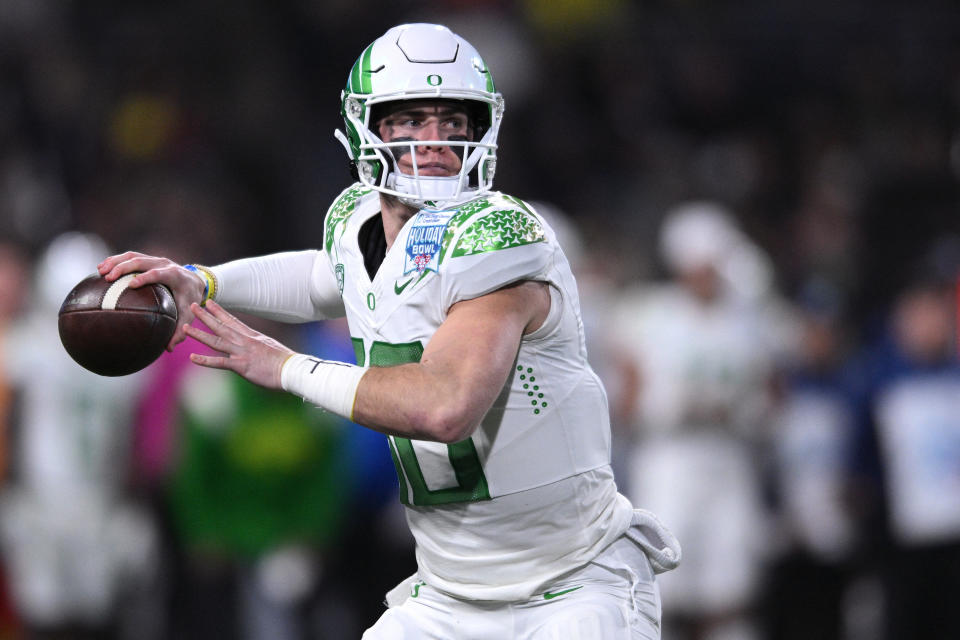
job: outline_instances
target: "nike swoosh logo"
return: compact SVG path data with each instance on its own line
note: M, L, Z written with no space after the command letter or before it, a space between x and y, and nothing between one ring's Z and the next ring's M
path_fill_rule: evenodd
M580 589L583 585L578 586L557 592L547 592L543 594L544 600L549 600L566 594Z
M400 286L395 281L395 287L394 287L396 295L400 295L405 289L414 279L414 277L412 277Z
M418 279L415 275L409 279L401 285L398 285L395 281L394 289L396 295L400 295L407 287L410 284L416 280L416 284L417 283L426 277L430 272L430 270L425 270L420 275Z

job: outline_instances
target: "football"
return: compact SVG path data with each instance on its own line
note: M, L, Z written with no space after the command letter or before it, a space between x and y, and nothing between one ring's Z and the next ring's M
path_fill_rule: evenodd
M70 291L59 310L58 324L61 341L68 354L84 368L103 376L123 376L139 371L154 361L161 355L176 329L177 311L172 293L163 285L150 284L135 289L129 288L129 282L136 274L131 272L110 283L96 273L85 278Z

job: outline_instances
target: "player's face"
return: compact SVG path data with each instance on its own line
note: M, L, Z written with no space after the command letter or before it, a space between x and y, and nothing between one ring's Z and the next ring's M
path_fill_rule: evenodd
M705 263L694 267L689 268L679 273L678 277L681 283L697 298L703 301L708 302L716 298L720 291L720 277L716 269L713 265Z
M472 128L466 110L450 103L439 101L415 101L406 104L380 120L377 124L379 135L384 142L444 141L472 141ZM460 171L464 147L438 144L416 145L416 164L419 175L445 177L456 175ZM392 148L399 171L410 176L414 174L414 159L407 145Z
M931 287L922 287L908 291L900 296L895 311L894 325L899 345L912 357L922 362L935 361L943 356L950 347L951 340L954 334L952 297L948 292Z

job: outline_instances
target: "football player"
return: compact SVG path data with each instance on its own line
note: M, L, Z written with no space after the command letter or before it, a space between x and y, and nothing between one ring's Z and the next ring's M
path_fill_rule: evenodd
M666 633L676 638L749 640L756 637L752 616L762 575L765 524L757 454L768 426L776 352L781 348L781 325L771 311L776 301L760 252L739 228L732 213L711 200L677 204L665 216L660 233L660 248L669 276L664 282L644 285L623 293L615 311L614 334L623 347L618 355L626 367L625 379L639 381L625 395L633 413L626 413L633 437L625 467L631 500L651 507L671 523L685 544L685 565L661 580Z
M392 28L365 49L351 71L340 103L346 129L336 135L346 148L357 180L334 201L327 214L322 248L241 260L210 268L132 253L107 258L98 269L109 279L142 270L131 286L161 281L173 289L182 315L174 343L189 335L221 352L216 356L193 355L196 364L231 370L265 387L285 389L318 406L388 435L409 525L416 540L417 573L388 594L388 610L364 636L367 640L407 638L659 638L660 602L654 574L677 565L680 546L650 513L636 509L617 491L610 465L610 431L605 390L587 362L576 285L553 231L527 202L492 190L498 132L505 105L482 58L468 42L441 25L411 24ZM297 353L243 325L223 307L296 323L346 315L357 359L356 366ZM185 324L195 315L212 329L209 335Z

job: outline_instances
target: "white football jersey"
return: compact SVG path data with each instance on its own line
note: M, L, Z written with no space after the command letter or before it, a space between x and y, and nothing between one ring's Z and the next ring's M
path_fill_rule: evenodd
M524 202L498 192L440 209L424 208L407 221L371 280L357 239L362 225L380 213L379 194L356 184L339 195L327 214L324 249L342 298L359 365L388 366L416 361L454 303L482 296L516 281L533 280L551 284L552 307L544 326L522 339L516 362L501 394L470 438L451 445L391 436L389 440L411 529L415 537L421 578L432 586L457 597L505 601L527 597L559 575L586 563L629 527L633 507L617 492L610 466L610 433L607 400L601 383L588 364L575 281L551 228Z
M632 360L641 372L643 386L634 420L640 436L675 435L685 432L724 432L753 438L758 433L769 405L767 390L773 364L772 331L769 320L760 308L729 293L708 305L703 304L682 286L669 284L644 288L624 295L618 310L617 337L624 357Z

